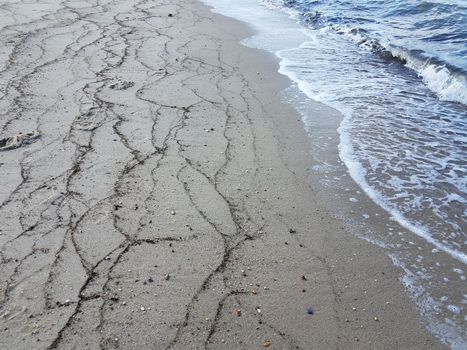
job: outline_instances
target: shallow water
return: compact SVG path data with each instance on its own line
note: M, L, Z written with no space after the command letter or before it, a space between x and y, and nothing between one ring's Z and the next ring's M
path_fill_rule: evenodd
M278 52L281 61L281 72L291 77L298 82L301 90L314 99L330 105L343 112L345 118L339 129L341 135L340 154L354 179L372 199L387 210L405 226L431 242L438 248L466 263L465 247L466 209L467 198L466 194L467 116L465 105L441 101L424 85L413 71L397 62L389 63L381 57L362 50L336 33L310 33L310 39L299 47Z

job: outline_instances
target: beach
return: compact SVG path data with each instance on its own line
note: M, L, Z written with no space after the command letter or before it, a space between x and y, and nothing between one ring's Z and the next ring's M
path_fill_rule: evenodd
M320 192L319 174L309 172L314 163L311 142L300 114L280 97L291 81L278 73L278 60L270 54L239 44L253 32L242 23L214 13L199 1L151 1L131 2L116 0L24 3L18 2L2 6L9 15L0 32L4 45L1 54L1 136L5 149L0 152L0 349L440 349L445 348L427 329L427 324L400 280L403 272L380 247L351 233L346 222L329 209L333 199ZM312 108L330 124L314 131L336 140L335 123L342 118L337 111L317 103ZM333 142L334 154L323 153L322 157L337 157L337 141Z

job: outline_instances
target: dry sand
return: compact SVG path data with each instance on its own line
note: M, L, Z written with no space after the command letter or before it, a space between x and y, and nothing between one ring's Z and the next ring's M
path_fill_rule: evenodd
M399 280L400 272L378 248L351 235L319 202L306 176L310 148L300 118L292 107L281 103L278 95L289 82L278 74L274 59L237 43L249 33L241 24L212 13L197 1L75 1L3 2L1 22L1 139L32 131L41 135L0 152L0 282L0 349L259 349L268 346L272 349L429 349L442 348L428 332Z

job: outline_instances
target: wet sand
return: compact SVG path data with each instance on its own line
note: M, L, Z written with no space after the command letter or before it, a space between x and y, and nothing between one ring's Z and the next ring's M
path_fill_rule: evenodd
M432 349L443 348L427 331L412 301L398 280L402 273L379 248L348 233L344 224L323 205L310 184L308 167L312 162L309 141L297 111L280 101L279 94L290 83L277 73L277 62L265 54L238 44L250 32L238 22L213 14L197 1L150 1L134 2L116 1L72 1L31 4L19 2L2 5L2 40L0 92L1 139L32 131L41 135L0 152L0 349L293 349ZM321 112L338 119L335 111L324 108Z

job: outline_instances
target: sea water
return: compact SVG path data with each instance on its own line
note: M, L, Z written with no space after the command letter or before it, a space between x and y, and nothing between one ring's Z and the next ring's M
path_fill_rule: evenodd
M344 116L338 129L340 139L338 147L339 155L351 177L370 198L402 226L431 247L426 257L411 253L412 260L401 258L404 245L417 245L409 238L399 238L390 254L393 261L405 271L404 282L431 323L429 328L444 342L455 348L467 347L466 313L464 309L467 291L463 269L467 262L467 0L399 1L353 0L239 0L234 3L224 0L206 0L216 11L249 23L256 31L256 35L243 41L246 45L270 51L280 58L280 72L290 78L303 95L337 109ZM456 279L456 296L440 295L452 285ZM434 258L435 254L445 254L444 267ZM301 109L304 119L313 118ZM440 275L447 270L453 273Z

